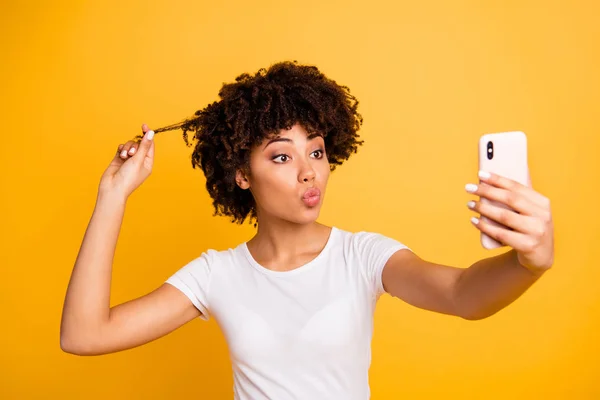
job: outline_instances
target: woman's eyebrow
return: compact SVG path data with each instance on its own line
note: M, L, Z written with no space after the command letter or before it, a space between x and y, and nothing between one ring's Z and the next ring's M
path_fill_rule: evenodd
M277 137L273 139L271 139L263 148L263 152L266 148L266 147L272 143L277 142L285 142L294 143L291 139L283 137ZM311 140L317 137L324 137L319 133L314 133L308 135L307 140Z

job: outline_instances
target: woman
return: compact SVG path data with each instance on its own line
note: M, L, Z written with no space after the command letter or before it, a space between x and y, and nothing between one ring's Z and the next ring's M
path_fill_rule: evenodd
M479 202L469 202L472 209L513 229L497 228L475 218L474 226L512 248L509 252L480 261L465 269L426 262L397 240L372 232L349 232L316 222L325 195L329 174L363 144L356 134L362 122L355 99L346 88L325 77L317 68L284 61L254 75L242 74L235 83L223 85L218 101L197 112L195 117L169 129L182 128L187 143L187 131L194 130L197 142L192 159L194 167L202 166L216 213L232 217L233 222L256 221L257 234L249 241L223 251L209 249L171 276L161 287L143 297L109 308L109 299L112 261L127 198L151 173L154 155L154 132L143 124L144 139L123 144L101 178L96 206L73 270L65 300L61 330L61 347L66 352L83 355L105 354L135 347L165 335L196 317L207 319L213 314L227 339L234 371L234 398L241 399L367 399L370 395L368 380L373 314L377 298L386 292L417 307L473 320L488 317L514 301L553 264L553 231L549 200L528 187L482 171L480 185L466 185L469 192L510 205L517 213Z

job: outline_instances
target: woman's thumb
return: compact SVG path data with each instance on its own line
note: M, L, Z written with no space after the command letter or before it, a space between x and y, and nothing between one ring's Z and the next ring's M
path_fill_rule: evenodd
M147 157L148 157L153 159L154 155L155 143L152 139L150 146L149 151L148 149Z
M150 131L146 132L143 138L140 143L137 153L134 155L139 158L143 158L147 156L151 157L154 155L153 142L154 131L150 130Z

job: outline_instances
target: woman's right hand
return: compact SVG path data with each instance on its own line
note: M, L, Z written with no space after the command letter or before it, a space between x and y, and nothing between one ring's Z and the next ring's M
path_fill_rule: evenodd
M113 159L108 167L103 174L99 186L99 192L104 193L117 193L126 199L134 191L148 178L152 171L154 156L154 142L153 140L154 132L149 130L147 125L143 123L142 128L144 137L139 144L133 141L128 141L127 143L119 145L118 149Z

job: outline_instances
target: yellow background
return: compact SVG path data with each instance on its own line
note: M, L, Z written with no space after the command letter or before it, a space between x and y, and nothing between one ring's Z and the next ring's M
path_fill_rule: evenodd
M599 196L600 7L597 2L519 1L256 1L252 2L176 1L63 2L52 5L3 1L0 14L0 118L1 304L0 398L164 399L181 398L232 399L232 380L226 345L215 322L194 321L166 337L136 349L99 357L78 357L60 352L59 325L66 284L93 208L99 179L119 144L138 134L144 121L154 128L179 121L216 99L222 83L278 61L292 59L315 65L358 97L365 122L361 133L366 145L332 175L320 221L353 231L378 231L406 243L426 260L464 267L493 253L480 248L477 230L471 226L464 184L476 181L478 136L492 131L523 130L528 134L533 187L552 199L556 233L555 268L512 305L489 319L473 322L420 310L385 295L376 312L371 381L373 399L600 399L600 295ZM252 225L233 226L226 217L214 217L201 170L191 168L190 153L178 131L157 134L155 168L151 177L129 200L114 263L112 303L117 304L149 292L207 248L225 249L252 237Z

